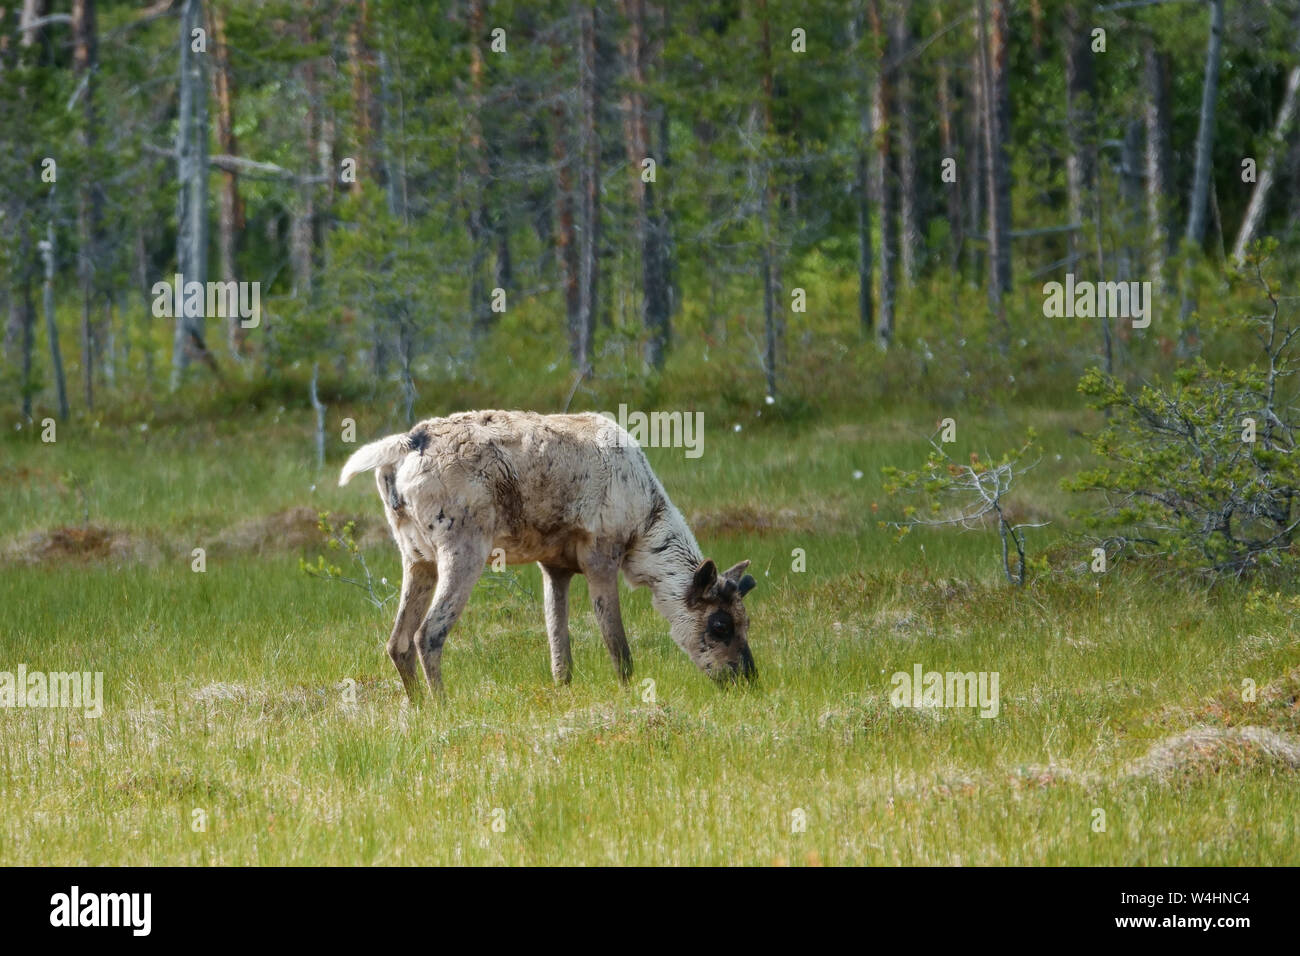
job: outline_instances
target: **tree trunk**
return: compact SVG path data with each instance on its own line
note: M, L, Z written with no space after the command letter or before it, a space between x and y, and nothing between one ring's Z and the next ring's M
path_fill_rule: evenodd
M1011 288L1010 211L1011 182L1007 146L1010 123L1010 104L1007 69L1008 43L1009 39L1008 0L992 0L992 17L988 13L988 0L979 0L981 29L987 36L984 58L985 64L986 150L988 158L988 209L990 273L989 282L990 300L1005 330L1005 312L1001 296Z
M401 137L405 132L394 119L395 113L400 116L400 109L395 109L394 100L398 98L395 88L392 63L385 50L381 49L378 55L378 63L381 87L380 101L381 105L377 135L389 214L400 223L406 223L407 213L404 150L405 145Z
M579 322L580 273L575 225L574 195L572 179L572 164L567 136L568 120L562 97L556 96L552 109L552 156L556 171L555 212L556 226L555 233L556 259L565 300L567 329L571 361L575 370L582 372L586 358L583 352L584 339ZM552 63L556 74L561 74L563 67L563 58L558 45L553 51Z
M94 0L74 0L72 18L74 72L82 88L82 119L81 142L87 166L78 178L78 226L79 242L78 271L81 295L81 356L84 400L88 411L94 409L94 375L99 350L93 317L98 284L103 280L96 274L100 264L100 247L102 243L102 203L93 168L98 132L95 97L97 62L96 10Z
M596 17L594 8L579 0L578 11L580 40L579 75L579 95L581 107L580 140L580 168L579 285L577 331L580 338L580 357L578 368L585 371L591 369L593 340L598 302L599 267L598 248L600 221L600 146L597 125L600 79L597 75L596 46Z
M320 400L318 391L319 363L313 361L309 390L309 399L315 415L315 427L314 431L316 468L318 473L323 470L325 461L325 438L326 408Z
M1284 150L1296 110L1297 94L1300 89L1300 66L1295 66L1289 71L1285 90L1271 137L1269 151L1258 166L1256 185L1233 246L1232 257L1237 264L1243 261L1247 247L1254 238L1266 210L1268 197L1275 179L1275 166L1278 152Z
M21 385L22 389L21 410L24 420L30 421L32 413L33 391L33 361L35 330L35 310L32 294L30 271L25 266L17 299L22 311L21 344ZM30 242L25 242L25 247L30 251Z
M9 321L6 330L6 344L17 352L16 360L20 369L21 413L24 420L30 420L33 394L33 360L35 325L35 308L32 295L32 271L31 267L32 237L30 223L25 219L20 222L21 234L18 263L13 277L16 281L16 288L12 289L9 304Z
M214 0L209 9L209 30L213 56L212 87L217 107L217 137L220 150L225 155L238 156L238 144L234 129L233 104L234 84L225 32L225 17L221 5ZM237 282L235 263L239 233L243 230L243 211L237 173L227 167L219 173L221 184L218 196L218 270L222 282ZM227 339L232 356L241 362L247 353L246 331L236 310L227 318Z
M969 177L972 171L959 161L957 138L954 134L952 119L953 106L950 73L947 59L940 58L937 75L938 126L941 160L952 159L961 172L956 183L941 183L940 188L944 191L946 212L949 223L949 246L948 267L954 276L958 275L961 248L964 240L963 208L960 182L961 176ZM943 21L942 11L937 8L933 11L936 29L942 29Z
M777 369L779 344L783 336L783 314L778 303L781 271L777 247L778 195L773 183L771 164L765 155L761 159L761 214L762 240L761 264L764 286L765 345L765 366L768 397L775 398L777 394ZM771 26L767 0L758 0L762 81L762 138L765 142L774 132L774 101L775 89L772 59Z
M350 194L361 195L368 180L378 175L373 158L376 152L373 116L375 112L371 85L374 66L369 40L370 26L368 0L359 0L357 14L349 29L347 44L354 119L352 140L353 156L357 162L356 178L349 186Z
M67 389L55 315L54 294L55 263L56 255L54 216L54 193L51 189L50 197L51 213L47 228L47 238L41 245L41 251L44 261L43 307L50 350L52 368L55 379L60 419L67 420L70 415L67 393Z
M894 335L894 321L897 232L895 220L895 187L890 172L892 125L890 115L891 93L885 63L889 55L889 48L882 20L879 0L872 0L870 13L872 30L881 58L877 68L871 93L871 123L877 151L876 161L872 167L874 196L879 213L880 235L878 262L880 294L877 338L881 347L888 347Z
M493 236L489 223L488 195L491 176L482 127L484 58L482 52L483 28L483 0L469 0L467 14L470 60L469 102L465 118L471 168L467 201L467 221L471 252L469 283L472 331L477 335L485 334L493 323L486 281L486 270Z
M40 29L31 25L41 17L45 6L44 0L22 0L22 6L19 20L20 42L23 47L30 47L35 43Z
M1120 189L1121 200L1119 216L1121 229L1120 242L1121 253L1117 267L1117 278L1121 281L1133 280L1140 269L1140 256L1137 245L1141 238L1141 227L1143 163L1142 152L1143 120L1134 118L1127 123L1121 152Z
M1199 250L1203 242L1206 228L1213 147L1213 143L1223 29L1223 0L1210 0L1210 23L1198 130L1195 152L1195 168L1189 206L1186 240ZM1188 325L1187 320L1196 305L1189 286L1184 284L1179 320L1179 355L1184 358L1194 351L1199 330Z
M1186 238L1198 247L1203 242L1206 228L1209 188L1213 155L1213 143L1223 27L1223 0L1210 0L1210 23L1198 131L1195 149L1195 168L1190 199Z
M776 298L777 293L775 270L771 243L768 238L772 228L771 197L765 188L761 193L762 215L764 230L764 238L761 251L761 267L763 276L765 345L764 364L768 397L776 398L777 393L777 383L776 366L777 357Z
M177 224L177 266L183 282L207 283L207 235L208 128L205 69L206 54L191 51L191 33L204 27L202 0L183 0L180 21L180 98L177 139L177 173L179 185ZM180 389L185 371L194 357L210 359L203 341L204 317L202 308L197 315L189 315L184 307L175 320L171 389Z
M1154 37L1148 35L1144 44L1144 74L1147 97L1144 110L1146 145L1145 157L1149 263L1154 285L1163 289L1166 260L1171 251L1172 231L1169 227L1169 207L1171 178L1169 80L1168 55L1157 48Z
M293 295L310 298L313 290L316 207L316 186L305 177L297 186L297 198L290 211L289 257L293 280ZM320 133L320 109L317 64L306 60L297 69L301 85L302 101L300 107L300 138L308 170L313 172L318 159L321 140ZM314 39L310 14L313 4L307 3L305 9L307 15L297 28L301 41L308 44Z
M1065 9L1065 63L1067 98L1067 124L1069 151L1066 161L1069 218L1071 223L1083 225L1095 221L1095 183L1097 160L1097 147L1095 123L1096 81L1089 32L1076 4ZM1082 230L1068 232L1070 269L1077 270L1082 259L1081 243L1087 233Z
M984 200L987 189L987 167L986 140L984 134L985 102L984 71L984 45L983 34L978 20L974 28L974 51L971 58L970 71L969 108L965 111L967 119L967 152L969 169L964 171L967 184L967 221L973 231L977 231L985 217ZM985 268L986 243L970 242L969 267L974 281L979 283Z
M850 23L856 78L858 133L856 148L856 167L855 189L858 241L858 303L861 332L868 338L874 334L873 265L870 198L871 184L870 153L873 135L871 112L873 89L868 78L866 33L867 27L866 0L860 0L855 15Z
M642 273L642 297L641 320L647 336L644 356L647 366L661 370L666 359L670 335L670 297L664 267L663 233L656 204L656 184L644 182L642 164L647 159L655 159L657 168L662 156L651 156L650 133L645 88L647 72L646 6L644 0L623 0L623 10L629 25L623 48L628 73L629 89L624 101L624 135L633 195L637 207L636 226Z
M918 272L922 238L920 233L918 191L919 182L916 173L916 155L912 106L912 70L905 60L910 50L910 34L907 17L910 0L898 0L892 23L892 60L897 64L895 92L898 149L900 236L899 246L901 279L905 288L910 287Z

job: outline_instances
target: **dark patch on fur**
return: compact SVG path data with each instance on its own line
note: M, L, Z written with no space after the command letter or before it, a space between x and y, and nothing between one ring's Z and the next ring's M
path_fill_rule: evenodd
M489 451L493 460L491 472L491 488L495 505L506 526L512 534L520 534L524 523L524 507L516 476L505 458L497 448L490 446Z
M647 515L643 528L644 532L648 533L664 514L667 506L665 499L656 491L653 495L652 503Z
M389 470L384 473L383 478L387 494L387 501L391 509L396 512L402 511L405 506L405 502L397 491L395 479L393 472Z
M735 636L733 619L730 613L724 610L718 610L711 613L706 620L706 633L712 639L729 645Z
M422 425L412 430L407 436L407 442L411 450L423 455L424 452L428 447L431 441L431 436L427 427Z

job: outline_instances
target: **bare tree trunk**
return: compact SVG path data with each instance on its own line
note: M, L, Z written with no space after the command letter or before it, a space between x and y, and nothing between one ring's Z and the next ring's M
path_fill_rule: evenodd
M88 166L78 178L78 225L79 241L78 272L81 290L81 356L84 398L87 410L94 409L94 373L97 362L98 345L93 318L97 285L101 281L96 274L99 264L102 239L102 205L93 168L98 129L95 98L97 59L96 13L94 0L74 0L72 18L74 72L80 78L83 113L82 119L81 142Z
M1198 249L1203 243L1207 220L1219 71L1220 67L1224 15L1223 0L1210 0L1210 23L1195 158L1195 168L1189 206L1186 240ZM1187 319L1195 307L1195 302L1188 287L1184 285L1180 315L1179 354L1184 357L1194 350L1199 331L1187 325Z
M1122 281L1131 281L1140 269L1140 256L1136 245L1141 239L1141 227L1143 163L1142 152L1143 121L1135 118L1126 125L1121 154L1120 183L1121 207L1119 215L1121 228L1120 245L1121 252L1117 266L1117 278Z
M217 106L217 139L222 154L238 156L238 144L234 129L233 104L234 84L225 32L225 18L221 4L213 0L209 9L209 30L213 56L212 87ZM220 173L221 185L218 195L218 270L222 282L237 282L235 263L238 234L244 229L243 212L237 172L225 167ZM227 338L232 357L241 362L247 353L246 333L236 309L227 318Z
M305 178L297 186L298 195L290 213L289 256L293 279L293 295L309 298L312 294L314 278L314 237L316 214L316 186ZM307 60L297 68L302 90L300 137L309 167L316 165L320 143L320 108L317 75L317 64ZM310 13L312 5L309 1L305 8L306 15L297 29L304 44L313 41Z
M1300 90L1300 66L1295 66L1289 71L1285 90L1271 137L1270 149L1258 167L1255 188L1233 246L1232 259L1239 263L1243 261L1247 247L1254 238L1265 212L1270 191L1275 179L1275 169L1278 152L1285 150L1285 146L1296 111L1297 95Z
M326 408L319 399L318 386L318 363L313 362L309 390L310 402L315 414L315 426L314 433L316 456L316 467L318 472L324 469L325 451L325 432Z
M21 38L20 42L22 46L29 47L34 44L39 33L39 28L32 25L42 16L45 6L44 0L22 0L22 4L19 22L19 27Z
M1166 260L1171 251L1172 231L1169 227L1169 204L1171 179L1169 81L1168 55L1158 49L1154 37L1148 36L1144 43L1144 73L1147 96L1144 112L1146 139L1146 205L1147 209L1149 261L1153 283L1163 288Z
M1069 153L1066 160L1068 201L1070 222L1082 225L1094 221L1096 214L1094 207L1097 152L1095 121L1096 86L1089 32L1077 6L1073 4L1065 9L1066 36L1065 51ZM1082 258L1080 244L1086 233L1080 230L1068 232L1070 267L1077 270Z
M859 0L856 12L850 23L851 41L853 45L857 92L858 134L856 149L856 175L855 184L858 242L858 305L862 335L869 337L874 334L873 263L870 198L871 184L870 155L873 133L871 110L873 90L869 83L866 63L867 53L866 42L867 20L866 0Z
M141 308L139 314L145 326L145 333L142 337L142 345L144 353L146 388L151 393L154 387L155 369L155 357L152 339L148 332L148 323L152 321L151 308L152 296L148 273L148 260L144 229L142 225L137 224L134 241L135 282L141 297Z
M892 22L892 60L897 64L895 94L898 136L899 198L900 231L899 244L901 277L904 287L910 287L918 272L921 241L918 208L918 179L916 175L916 152L914 141L912 74L911 68L906 61L911 43L908 21L909 0L898 0Z
M600 145L597 128L600 83L597 75L595 10L580 0L578 12L580 36L579 83L581 110L580 176L579 289L577 324L581 342L580 370L590 369L598 299L599 266L598 245L600 222Z
M471 323L475 334L482 335L490 329L495 314L491 312L486 282L486 270L493 236L489 226L488 194L491 175L482 126L484 61L482 51L483 25L483 0L469 0L467 14L470 56L469 108L466 112L467 135L469 143L472 183L467 201L471 259L469 280Z
M628 31L624 41L624 55L627 65L630 87L623 103L625 140L633 193L637 207L636 225L642 265L642 325L646 332L645 361L650 368L659 369L663 367L669 345L671 300L665 266L664 230L656 204L656 183L644 182L642 175L642 163L647 159L656 159L656 170L663 156L651 156L650 131L645 90L648 55L645 0L623 0L623 10L628 23Z
M777 352L776 305L776 275L770 238L772 227L771 197L767 189L763 189L761 195L763 230L764 234L762 243L760 264L763 277L765 342L764 365L768 397L776 398L777 393L777 376L776 372Z
M567 136L568 119L562 99L557 96L552 111L552 156L556 171L555 211L556 227L555 233L556 259L565 299L567 328L571 361L575 370L580 372L585 369L584 339L579 321L580 309L580 272L575 224L574 194L572 179L572 163ZM558 75L562 72L563 59L558 45L553 52L553 68Z
M377 64L380 92L375 128L375 137L378 168L384 187L388 212L395 222L405 225L407 221L405 153L405 125L400 93L396 88L394 73L396 69L387 53L381 35L377 57ZM397 305L390 305L384 314L377 314L372 325L373 369L376 380L381 380L387 373L389 362L389 344L395 331L397 356L401 367L405 392L410 395L414 388L410 375L410 359L403 318Z
M967 191L967 221L973 231L978 230L985 217L984 202L987 184L987 159L984 126L986 93L984 83L984 41L978 20L974 29L974 46L969 73L970 77L969 108L965 111L967 118L967 152L969 169L966 173ZM970 242L969 264L973 280L979 282L984 270L985 243Z
M208 173L206 80L204 75L206 54L193 52L191 46L192 31L205 27L202 0L182 0L180 23L180 103L178 120L177 149L179 191L177 222L177 265L184 282L207 283L207 185ZM176 318L171 387L173 391L180 389L185 371L193 358L210 359L203 341L204 317L201 308L198 315L188 315L184 307Z
M992 17L988 13L988 0L979 0L981 31L988 37L984 47L986 119L985 123L988 164L989 249L990 263L989 292L991 302L1005 330L1006 321L1002 297L1011 287L1010 212L1010 172L1006 146L1010 122L1010 103L1007 72L1007 46L1009 38L1008 0L992 0Z
M778 301L781 267L777 245L779 205L778 193L774 184L771 163L763 156L760 160L761 178L761 265L764 287L765 347L765 367L768 397L775 398L777 394L777 367L780 345L783 335L783 312ZM767 0L756 0L759 15L762 92L761 110L763 139L774 133L774 107L775 87L772 59L771 24Z
M6 346L8 354L14 357L20 369L20 397L22 417L30 421L32 404L32 383L35 319L35 308L32 295L32 234L30 224L26 217L20 220L16 209L12 205L8 212L12 222L18 222L21 233L17 262L13 274L16 287L11 291L8 322L6 328Z
M889 47L883 24L879 0L871 0L871 24L877 47L882 53L882 60L875 74L871 98L871 124L877 148L876 162L872 168L875 198L879 212L880 238L878 263L880 294L877 339L881 347L888 347L894 335L894 323L897 230L895 220L895 190L890 168L892 124L890 114L891 93L884 62L889 57Z
M60 418L66 420L70 415L67 393L67 389L55 315L54 296L54 286L56 253L54 219L54 191L51 189L50 198L51 211L47 227L47 238L40 246L44 264L43 307L50 350L52 370L55 378Z
M1223 0L1210 0L1211 15L1199 122L1195 153L1195 168L1189 208L1186 238L1198 247L1204 240L1208 210L1209 183L1211 174L1213 143L1223 27Z
M17 303L21 311L21 382L22 390L21 407L22 415L25 420L31 420L33 395L33 361L35 330L35 310L32 294L30 269L24 266ZM25 237L24 249L30 254L30 239Z
M375 147L372 93L371 84L374 66L369 40L370 25L368 0L359 0L357 14L349 28L347 44L349 69L351 77L353 111L352 146L358 165L356 178L349 186L349 192L357 196L363 192L367 179L377 174L374 161Z
M387 202L390 215L399 222L405 223L407 216L405 166L403 157L404 143L401 138L404 131L393 115L401 116L400 108L395 109L394 100L399 97L394 91L395 86L392 63L385 50L381 49L378 55L378 63L381 86L381 107L377 139L380 145L379 151L382 161Z
M964 175L969 177L972 173L959 159L957 138L954 134L952 119L952 94L950 72L947 59L940 58L936 80L938 107L938 127L941 159L954 159L957 168L964 170ZM964 226L961 189L959 183L940 183L944 193L946 212L949 223L949 256L948 267L955 276L958 272L961 248L964 240ZM941 29L943 24L942 10L935 8L934 17L936 27Z

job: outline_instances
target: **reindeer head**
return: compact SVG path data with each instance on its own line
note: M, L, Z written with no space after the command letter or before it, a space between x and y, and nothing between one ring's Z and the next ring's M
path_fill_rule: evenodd
M685 597L685 613L673 625L673 638L700 668L716 681L725 682L741 677L752 680L757 674L747 640L748 618L741 599L757 585L753 577L744 573L750 562L744 560L720 575L713 560L705 560L696 570Z

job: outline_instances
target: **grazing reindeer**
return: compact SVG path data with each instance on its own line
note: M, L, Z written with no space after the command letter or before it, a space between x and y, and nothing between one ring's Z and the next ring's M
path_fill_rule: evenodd
M355 474L373 469L389 523L404 563L401 602L387 648L410 698L417 696L416 654L432 692L441 691L440 652L494 549L502 549L507 563L537 562L542 569L552 674L557 683L568 683L572 667L568 622L568 590L573 574L585 574L596 618L620 680L628 681L633 667L619 609L618 571L632 587L649 586L655 609L669 621L673 641L713 679L754 678L756 671L747 640L748 618L741 599L756 585L745 560L719 575L713 560L703 560L695 539L634 440L617 424L598 414L552 415L510 411L479 411L426 420L407 432L364 445L345 464L339 482L344 486Z

